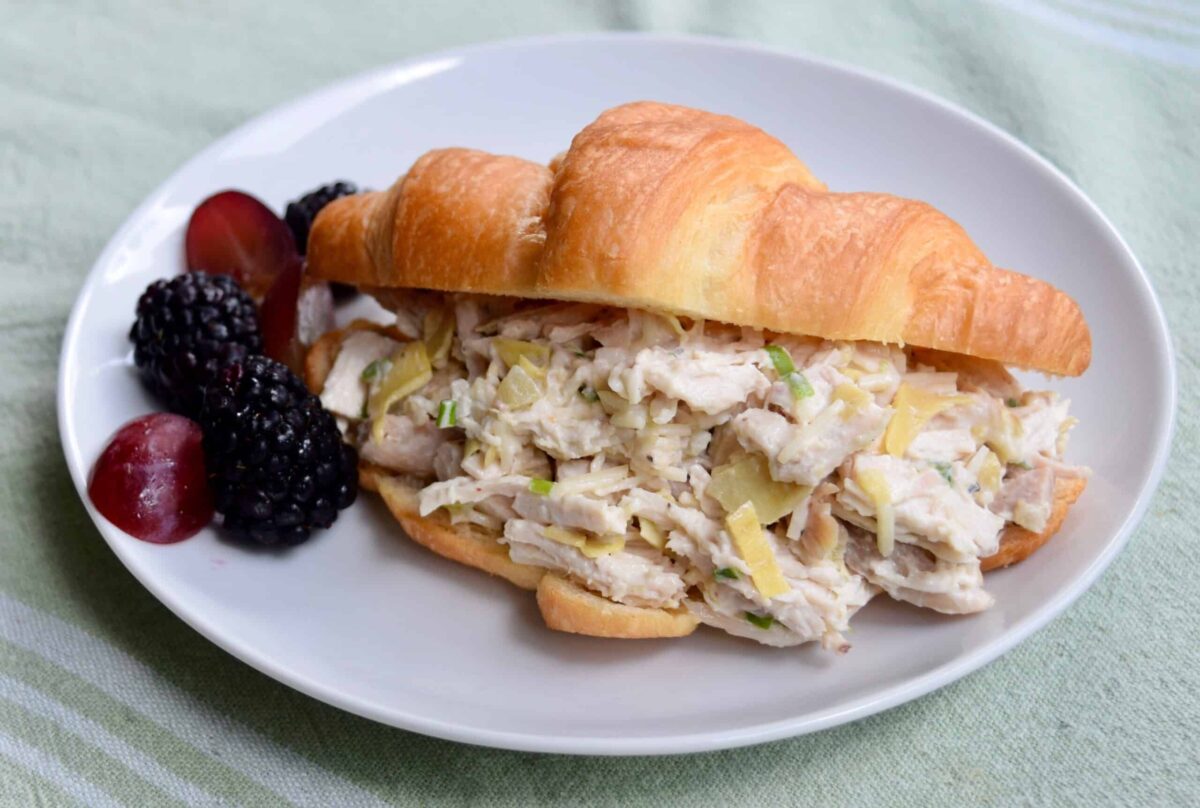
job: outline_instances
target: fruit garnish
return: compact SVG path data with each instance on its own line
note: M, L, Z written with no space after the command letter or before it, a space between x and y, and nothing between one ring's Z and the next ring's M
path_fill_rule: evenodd
M262 345L257 307L232 277L195 272L152 283L139 298L130 337L134 345L135 363L146 386L174 412L193 417L198 413L206 385L216 378L217 371L223 365L260 352Z
M290 229L278 216L259 200L243 192L228 189L209 197L197 207L190 218L185 236L186 259L189 270L231 275L258 301L262 298L283 270L300 259Z
M180 415L157 413L138 418L122 426L113 436L94 465L88 483L88 495L97 510L114 525L134 537L153 543L174 543L190 537L211 521L214 511L206 473L201 430L198 424Z
M303 350L298 338L298 305L303 276L303 264L297 259L282 269L262 299L260 317L263 336L263 353L296 371L303 361Z
M209 387L200 419L203 428L205 456L216 509L223 514L223 527L234 537L264 545L293 545L305 541L314 529L330 527L341 509L348 507L357 495L357 454L352 446L344 444L333 416L321 407L320 400L284 365L258 355L223 368L220 381Z

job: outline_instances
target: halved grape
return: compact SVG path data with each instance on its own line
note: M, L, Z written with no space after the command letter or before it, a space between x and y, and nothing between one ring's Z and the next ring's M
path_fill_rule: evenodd
M260 320L263 337L263 354L285 364L295 372L300 368L303 360L303 351L297 338L298 320L298 305L303 273L303 263L298 259L282 270L265 295L260 306Z
M197 207L190 218L185 236L186 259L189 270L231 275L257 300L261 300L282 271L300 259L290 230L276 214L255 197L236 190L227 190L209 197Z
M212 520L214 510L207 480L200 426L186 417L173 414L156 413L130 421L116 432L97 460L89 477L88 494L93 504L110 522L134 537L153 543L174 543L192 536Z

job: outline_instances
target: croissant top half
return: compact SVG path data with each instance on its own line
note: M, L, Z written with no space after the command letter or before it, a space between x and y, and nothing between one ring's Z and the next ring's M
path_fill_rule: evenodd
M576 135L568 151L548 167L521 159L456 148L427 152L387 191L337 199L318 215L308 242L309 271L317 277L363 286L412 288L580 301L652 309L786 333L913 345L975 356L1060 375L1080 375L1091 361L1091 334L1076 302L1046 282L993 266L957 223L925 203L884 194L830 192L781 141L738 119L661 103L637 102L610 109Z

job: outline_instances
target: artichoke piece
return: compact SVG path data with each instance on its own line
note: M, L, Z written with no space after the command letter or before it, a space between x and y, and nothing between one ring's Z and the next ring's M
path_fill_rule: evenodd
M771 524L791 512L804 501L811 491L810 487L776 481L771 477L767 460L760 455L750 454L730 463L714 468L706 493L722 505L727 513L732 513L747 502L752 503L756 512L763 524Z

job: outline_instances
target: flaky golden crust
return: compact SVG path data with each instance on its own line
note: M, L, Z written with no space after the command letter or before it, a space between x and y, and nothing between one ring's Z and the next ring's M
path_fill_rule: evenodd
M545 242L544 220L553 176L546 167L522 159L457 148L429 151L388 191L345 196L335 211L321 211L319 235L309 240L307 259L310 271L318 277L363 286L414 288L498 294L518 294L535 283L535 261Z
M1060 478L1055 481L1054 502L1053 508L1044 530L1037 534L1013 524L1008 525L1001 535L999 551L991 556L981 559L981 569L985 572L1009 566L1024 560L1045 544L1061 527L1071 507L1086 487L1086 478Z
M544 621L550 629L595 637L635 639L682 637L692 633L699 623L698 619L685 609L642 608L609 601L562 577L547 573L537 585L537 602Z
M829 192L780 141L737 119L672 105L641 102L609 109L575 137L568 152L548 168L523 160L461 149L428 152L386 193L363 194L335 201L319 214L309 240L309 268L316 276L366 286L416 288L596 302L614 306L650 308L781 332L912 345L970 355L1056 374L1078 375L1090 364L1091 338L1081 311L1070 297L1044 282L993 266L956 223L927 204L884 194Z
M754 293L745 303L760 313L750 325L835 339L870 340L931 348L1064 375L1079 375L1090 364L1091 338L1081 311L1072 299L1047 283L992 266L957 224L927 204L888 195L816 193L793 186L784 187L760 217L755 235L747 241L746 265L755 278Z

